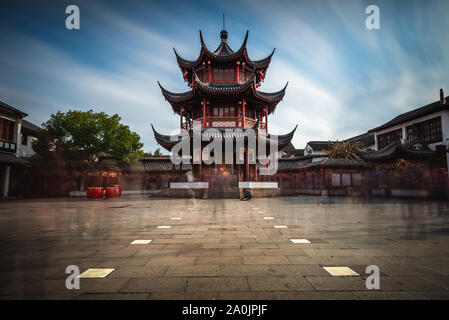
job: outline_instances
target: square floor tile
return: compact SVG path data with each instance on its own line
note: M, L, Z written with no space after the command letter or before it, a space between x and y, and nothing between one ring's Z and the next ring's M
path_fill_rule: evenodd
M324 269L333 276L359 276L359 274L348 267L323 267L323 269Z
M152 242L152 240L135 240L132 242L130 243L134 245L139 244L150 244L148 243Z
M115 270L116 269L88 269L79 275L78 278L103 278L110 274L111 272Z
M310 244L311 242L309 240L305 239L290 239L291 242L297 244Z
M171 226L158 226L157 229L167 229L171 228Z
M265 220L272 220L275 218L273 217L264 217Z
M274 228L289 228L285 225L275 225Z

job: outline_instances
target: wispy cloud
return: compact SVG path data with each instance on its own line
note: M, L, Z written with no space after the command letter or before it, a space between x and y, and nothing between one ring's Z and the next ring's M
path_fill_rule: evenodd
M436 100L440 86L449 90L449 44L445 40L449 31L449 22L444 15L449 6L445 1L416 2L410 1L381 2L381 29L376 31L364 28L366 1L257 1L243 0L226 5L203 2L178 3L169 1L153 3L131 2L124 8L117 2L91 1L82 5L82 29L78 33L65 30L55 22L44 30L30 29L13 17L21 14L19 7L8 10L12 17L3 19L0 23L7 24L0 32L4 40L0 54L0 99L28 112L30 120L39 123L48 119L51 113L72 108L118 113L126 124L141 135L146 151L157 148L149 123L154 123L160 131L171 132L179 123L170 106L162 97L156 81L160 81L171 91L187 91L171 49L175 46L184 57L194 59L198 56L199 48L198 30L203 29L207 44L213 49L218 43L221 12L226 11L229 41L234 48L240 46L245 30L250 29L248 48L251 58L263 58L273 47L277 49L261 91L277 91L289 80L287 94L269 120L270 131L284 133L300 123L293 143L300 149L309 140L343 139L361 133L390 119L397 114Z

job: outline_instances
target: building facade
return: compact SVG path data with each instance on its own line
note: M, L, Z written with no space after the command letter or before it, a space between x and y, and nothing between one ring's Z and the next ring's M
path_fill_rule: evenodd
M28 164L27 157L31 156L35 153L32 149L32 142L36 135L37 126L23 119L27 114L12 106L0 101L0 168L1 196L5 198L11 194L16 195L23 193L24 183L23 179L24 169Z

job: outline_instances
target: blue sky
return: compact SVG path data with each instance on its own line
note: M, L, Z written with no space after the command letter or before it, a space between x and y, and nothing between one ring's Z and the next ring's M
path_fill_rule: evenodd
M240 47L245 31L249 30L248 50L251 59L261 59L276 48L266 79L260 90L277 91L289 80L286 96L269 119L269 130L274 133L285 133L300 124L293 141L296 148L303 148L308 140L344 139L364 132L389 120L396 115L437 100L440 87L449 93L449 18L449 1L372 0L368 1L252 1L96 1L29 1L1 1L0 8L0 99L28 113L28 120L41 125L52 113L74 109L104 111L110 114L118 113L126 124L140 135L147 151L153 151L157 146L150 127L152 122L160 132L170 133L179 127L179 120L161 94L156 80L172 91L187 91L173 53L174 46L184 58L196 59L200 50L199 29L203 31L206 43L212 50L218 45L222 13L226 13L226 28L229 33L228 43L235 49ZM81 15L81 30L65 29L65 7L71 4L79 5ZM365 29L365 7L375 3L380 9L381 30Z

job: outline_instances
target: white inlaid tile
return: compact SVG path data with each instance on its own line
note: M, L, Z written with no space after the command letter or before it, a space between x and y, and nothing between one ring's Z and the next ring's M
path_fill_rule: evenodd
M172 217L171 220L180 220L183 218L177 217Z
M289 228L285 225L275 225L274 228Z
M290 239L291 242L297 244L310 244L311 242L309 240L305 239Z
M276 218L273 217L264 217L265 220L272 220Z
M157 229L167 229L171 228L171 226L167 226L161 225L163 226L157 226Z
M150 244L148 243L152 242L152 240L135 240L132 242L130 243L134 245L139 244Z
M348 267L323 267L323 269L324 269L333 276L358 276L360 275Z
M113 271L116 269L96 269L92 268L94 269L89 269L85 271L78 276L78 278L103 278L105 277Z

